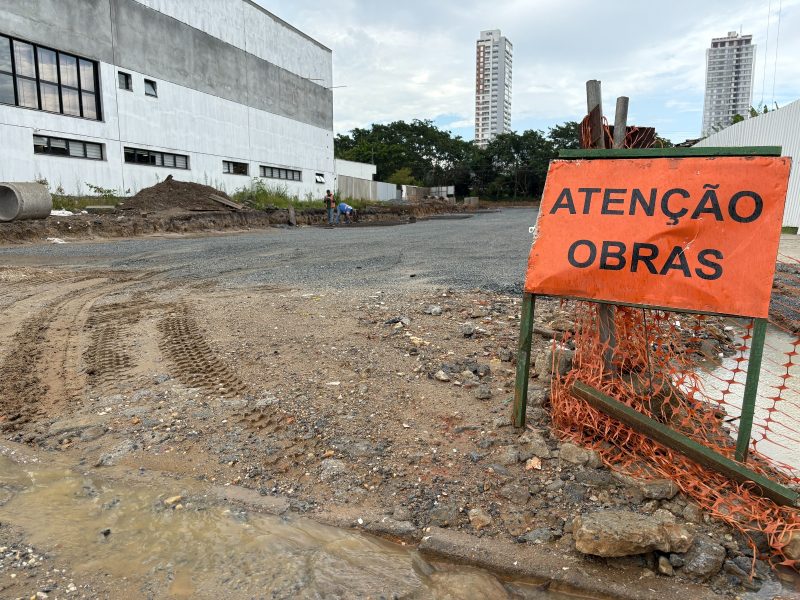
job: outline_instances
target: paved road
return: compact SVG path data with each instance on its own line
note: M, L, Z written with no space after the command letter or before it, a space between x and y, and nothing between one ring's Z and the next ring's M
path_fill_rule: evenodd
M520 291L531 241L528 228L535 223L536 212L530 208L475 215L467 219L433 220L392 227L270 229L238 234L195 237L151 237L103 242L56 244L0 248L0 265L35 265L168 271L169 276L198 279L213 279L224 285L239 286L274 284L315 285L320 288L363 287L382 290L421 285L462 289L478 288L511 292Z

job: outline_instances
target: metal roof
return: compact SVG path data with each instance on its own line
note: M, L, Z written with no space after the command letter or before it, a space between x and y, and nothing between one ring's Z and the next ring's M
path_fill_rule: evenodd
M746 120L730 126L719 132L711 135L696 144L696 147L774 146L782 146L782 156L793 157L783 221L784 227L800 227L800 99L778 109Z

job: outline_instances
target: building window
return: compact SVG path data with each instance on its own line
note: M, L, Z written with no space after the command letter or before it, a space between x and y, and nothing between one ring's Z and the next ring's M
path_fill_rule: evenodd
M188 170L189 166L188 156L184 155L126 147L124 149L124 159L126 163L131 163L161 167Z
M46 136L33 135L34 151L35 154L48 154L95 160L103 160L103 145L91 142Z
M315 176L315 182L318 184L324 184L325 182L325 177L324 173L316 173Z
M0 34L0 103L95 120L101 120L98 71L96 62L6 36Z
M249 166L247 163L230 161L223 161L223 172L227 174L242 175L248 175L249 170Z
M300 170L286 169L277 167L263 166L260 166L260 177L264 178L281 179L295 181L302 181L302 173Z
M144 79L144 83L145 95L153 97L157 97L157 85L155 81L147 79Z
M131 91L133 90L132 81L132 77L130 74L123 72L118 72L118 76L119 88L124 90Z

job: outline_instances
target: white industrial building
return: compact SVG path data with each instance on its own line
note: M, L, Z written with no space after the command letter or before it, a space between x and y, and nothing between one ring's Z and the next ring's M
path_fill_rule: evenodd
M771 112L757 116L735 124L698 142L695 147L781 146L783 156L793 157L783 221L783 226L787 232L797 233L800 226L800 99L790 104Z
M738 115L747 118L752 101L752 93L756 46L752 42L752 35L740 35L736 31L728 32L726 37L712 39L711 47L706 50L706 75L702 135L708 135L731 124L734 116Z
M168 177L204 183L231 191L249 184L255 176L286 187L292 195L320 197L335 183L333 150L332 51L249 0L3 0L0 11L0 181L29 181L47 179L52 190L60 188L67 194L85 194L91 185L130 194Z
M510 41L502 35L500 30L483 30L476 44L475 122L475 143L484 148L496 135L511 132L511 106L513 47Z

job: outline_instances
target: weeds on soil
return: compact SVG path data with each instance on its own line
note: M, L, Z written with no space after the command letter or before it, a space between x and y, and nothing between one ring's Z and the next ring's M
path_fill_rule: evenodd
M291 194L286 185L278 184L269 184L259 179L254 179L250 185L237 189L232 195L232 200L258 210L275 209L287 209L290 205L298 209L306 209L313 208L324 209L324 203L322 199L315 199L311 193L306 194L304 198ZM373 203L366 201L348 198L342 199L337 197L337 201L344 201L355 208L360 210Z
M96 195L67 195L62 185L58 185L55 189L51 189L48 179L40 178L35 181L47 187L51 194L53 209L60 210L69 210L75 212L84 209L88 206L115 206L125 198L117 195L117 191L113 189L103 188L86 182L86 186Z

